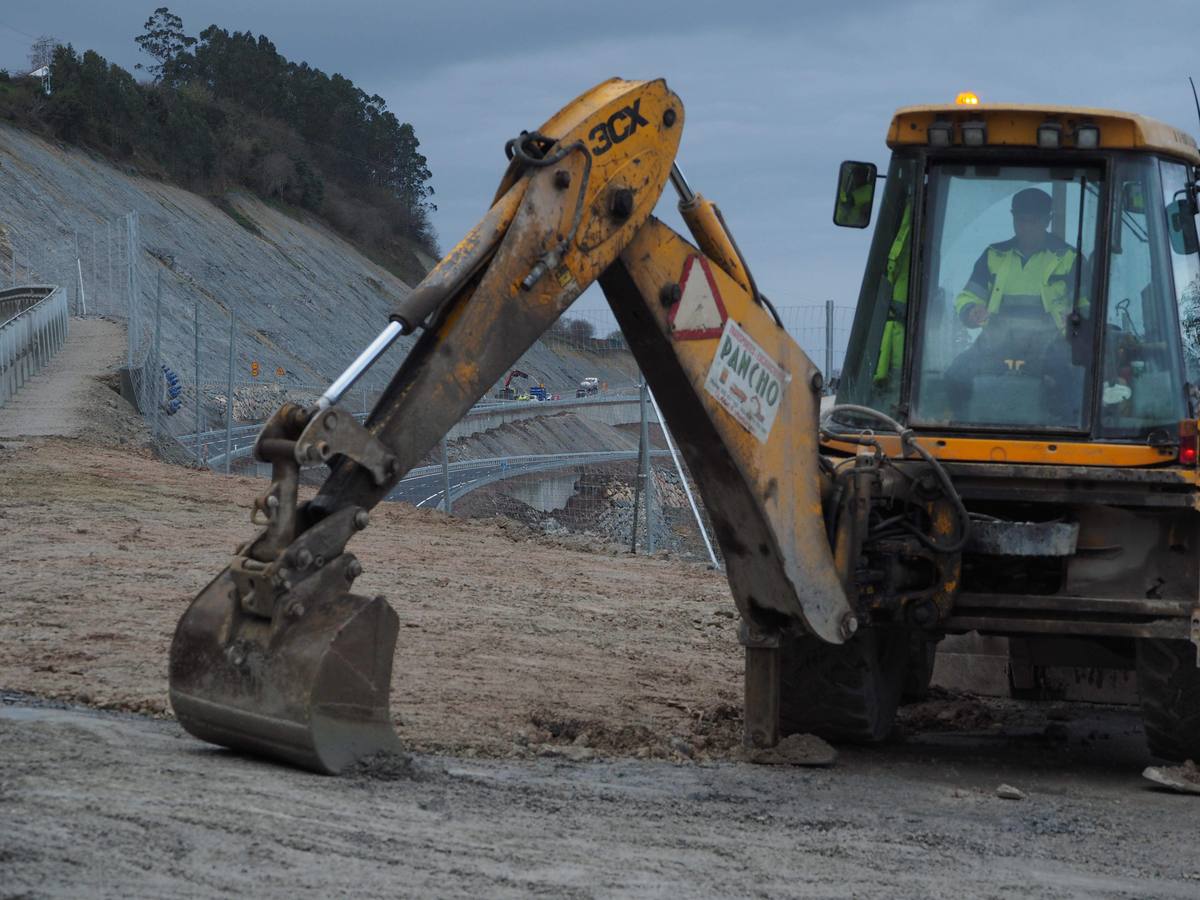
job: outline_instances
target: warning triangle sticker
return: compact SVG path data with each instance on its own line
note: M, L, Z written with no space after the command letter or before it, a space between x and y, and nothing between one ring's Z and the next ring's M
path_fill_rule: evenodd
M671 309L668 317L674 340L712 339L720 336L727 317L725 308L707 260L700 255L690 255L685 262L680 282L681 298Z

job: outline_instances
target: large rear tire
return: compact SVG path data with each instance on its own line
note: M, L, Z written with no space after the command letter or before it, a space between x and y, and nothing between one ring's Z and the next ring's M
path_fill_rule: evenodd
M909 637L905 629L865 629L843 645L828 644L813 636L786 639L781 650L780 669L781 673L780 734L812 733L832 741L874 743L886 739L891 732L904 683L909 651Z
M1196 646L1189 641L1175 640L1143 639L1137 641L1137 674L1143 722L1150 750L1155 756L1174 761L1193 760L1200 761L1200 670L1197 666Z

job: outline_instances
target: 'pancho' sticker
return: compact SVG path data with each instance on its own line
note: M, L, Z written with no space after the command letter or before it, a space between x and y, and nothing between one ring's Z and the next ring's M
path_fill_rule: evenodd
M706 392L716 399L734 418L762 442L766 442L781 404L784 390L791 377L731 318L726 323L704 385Z

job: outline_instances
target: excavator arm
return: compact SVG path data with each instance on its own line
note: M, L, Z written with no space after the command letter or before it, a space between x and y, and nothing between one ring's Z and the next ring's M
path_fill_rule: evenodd
M365 754L397 748L387 703L398 618L383 598L362 598L349 590L362 565L345 546L369 521L368 513L589 286L598 280L695 478L722 548L747 650L747 729L771 740L776 656L769 652L781 631L797 628L831 643L842 643L857 626L830 549L823 517L818 446L819 371L789 336L761 297L715 206L689 190L674 164L684 120L683 105L663 81L631 82L613 79L581 95L538 129L508 143L510 165L484 218L395 309L389 326L312 409L284 406L263 428L255 454L273 465L273 482L254 512L263 529L196 598L177 626L170 659L171 702L182 725L201 739L283 759L319 771L336 772ZM400 334L422 332L363 426L339 408L336 401ZM669 178L682 192L681 210L695 245L651 215ZM329 464L330 474L314 500L300 506L295 493L301 466Z
M518 369L513 369L505 379L503 387L508 388L513 378L518 377L525 379L529 378L528 374Z

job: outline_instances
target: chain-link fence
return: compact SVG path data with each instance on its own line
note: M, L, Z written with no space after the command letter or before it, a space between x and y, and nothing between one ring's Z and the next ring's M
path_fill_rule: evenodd
M641 402L639 370L609 310L571 310L499 380L438 447L393 492L392 499L473 516L506 516L544 535L578 535L586 541L712 559L711 534L697 524L706 520L697 492L650 404ZM0 283L59 283L73 315L110 317L128 324L123 388L148 422L160 454L173 461L246 474L269 475L269 468L251 458L259 427L284 401L311 406L329 385L298 365L316 350L296 335L264 335L242 311L253 313L252 297L218 297L192 282L185 296L171 255L143 245L137 214L131 213L49 241L32 242L8 231L8 254L0 246ZM828 377L839 372L853 311L827 303L778 308L783 325ZM340 403L365 419L411 342L373 369L344 396Z

